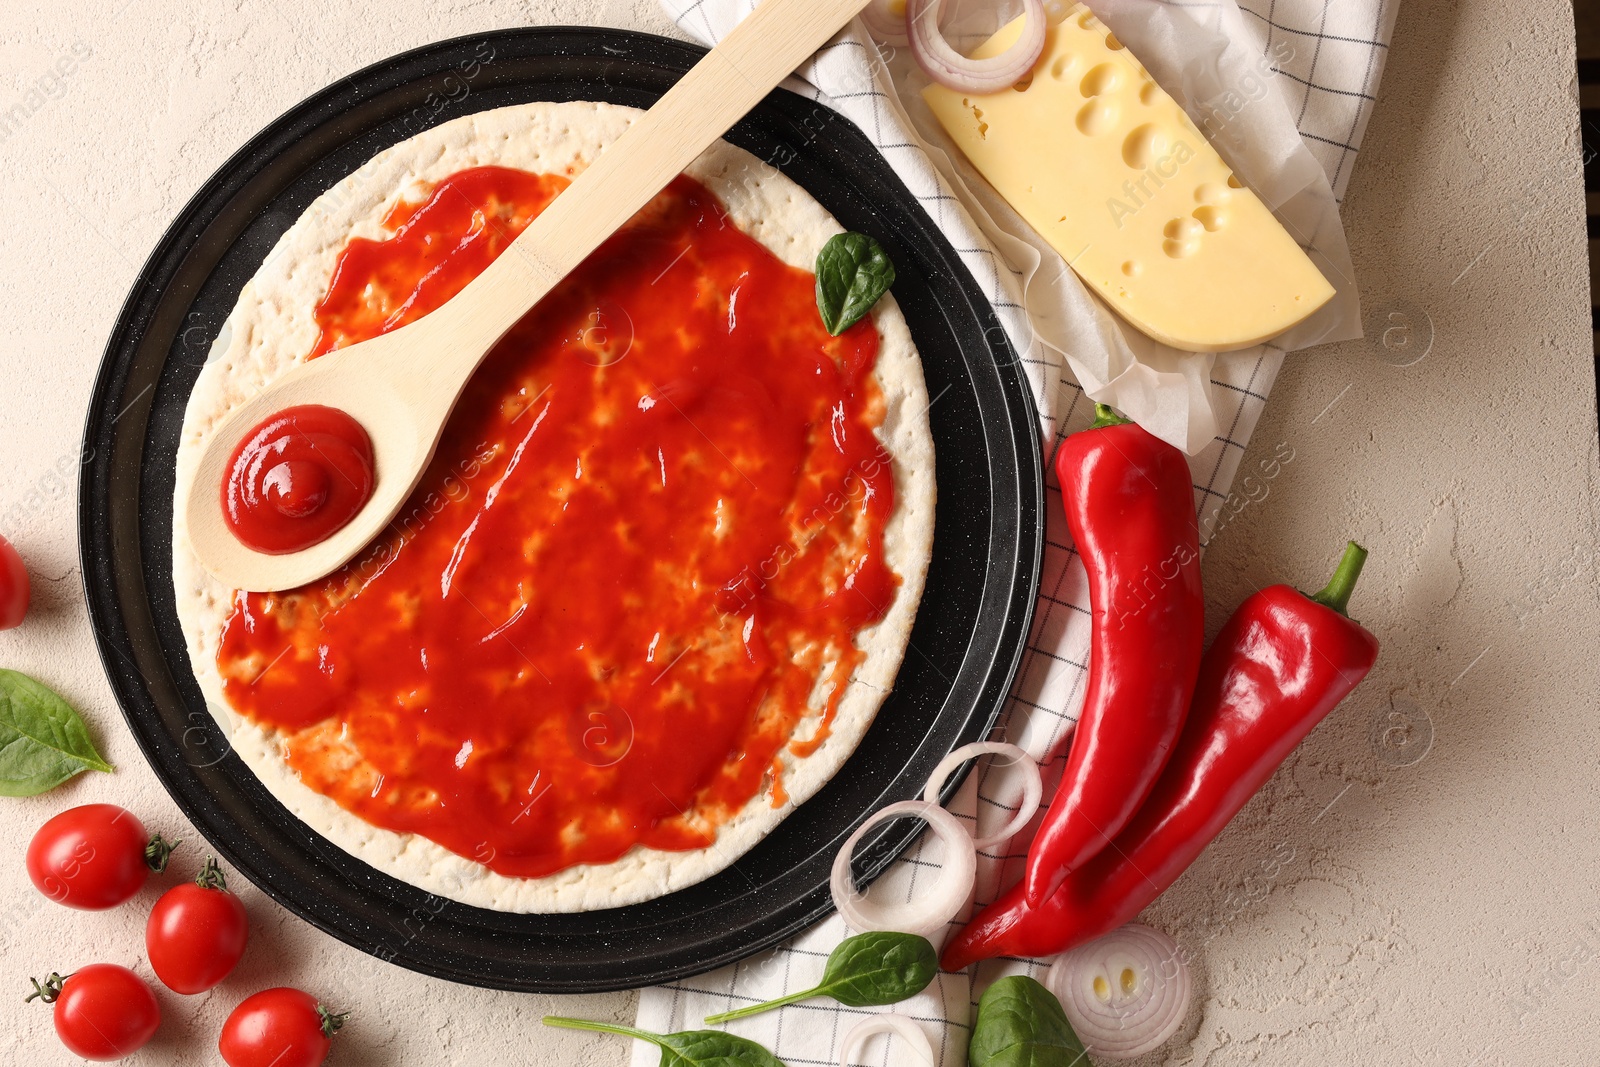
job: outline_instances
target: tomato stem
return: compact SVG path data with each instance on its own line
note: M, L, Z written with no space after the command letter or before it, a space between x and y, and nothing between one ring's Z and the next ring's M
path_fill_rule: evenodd
M147 866L154 873L163 873L167 866L172 852L182 844L182 840L167 842L159 832L150 841L147 845L144 852L144 859Z
M29 978L34 990L24 998L26 1003L39 999L46 1004L54 1003L61 994L65 980L71 977L71 974L64 976L52 971L42 983L38 979Z
M332 1013L321 1004L317 1003L317 1011L321 1020L321 1026L324 1036L331 1039L342 1027L350 1016L351 1012Z
M225 876L214 856L208 856L195 881L200 888L226 891L226 881Z

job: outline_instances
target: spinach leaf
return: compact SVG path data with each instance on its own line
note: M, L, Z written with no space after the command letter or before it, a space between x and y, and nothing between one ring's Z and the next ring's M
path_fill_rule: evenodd
M1089 1062L1084 1047L1070 1025L1057 998L1037 980L1023 976L1009 976L995 981L980 999L976 1021L969 1046L969 1067L1087 1067Z
M706 1024L726 1022L817 996L829 996L847 1006L860 1007L893 1004L919 993L929 985L938 972L937 954L927 939L917 935L894 932L869 932L847 938L830 954L820 983L815 987L766 1002L707 1017Z
M832 335L837 336L864 317L895 281L895 270L883 248L871 236L848 232L832 237L819 252L816 263L816 299L823 323Z
M81 717L61 697L47 687L18 672L0 669L0 795L20 797L42 794L88 768L108 773L114 769L96 751Z
M939 971L937 955L930 942L922 936L895 932L868 932L845 939L829 957L818 991L848 1006L859 1007L892 1004L919 993L929 985Z
M547 1016L543 1019L545 1025L562 1028L612 1033L656 1044L662 1051L660 1067L786 1067L776 1056L756 1042L720 1031L686 1031L663 1035L615 1024L559 1017Z

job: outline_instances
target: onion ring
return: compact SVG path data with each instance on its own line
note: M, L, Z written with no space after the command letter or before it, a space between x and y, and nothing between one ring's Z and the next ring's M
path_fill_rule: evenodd
M906 0L872 0L860 13L860 17L870 36L877 41L898 48L909 44L906 17Z
M1155 1049L1171 1038L1185 1020L1191 993L1191 979L1183 954L1176 942L1163 932L1138 924L1128 924L1101 938L1064 953L1052 964L1044 983L1060 1000L1070 1023L1090 1053L1100 1060L1130 1060Z
M989 741L972 743L954 750L936 767L923 793L923 799L930 803L938 803L938 795L946 777L962 763L984 755L1006 755L1011 757L1011 763L1024 768L1023 797L1018 811L997 833L980 838L976 836L976 823L973 828L974 849L981 850L1005 843L1024 827L1040 806L1042 799L1042 778L1037 764L1024 750L1010 743Z
M943 35L939 23L945 0L907 0L907 24L909 45L915 60L930 79L959 93L987 94L1008 88L1025 79L1043 52L1046 39L1047 18L1043 0L1023 0L1024 25L1018 40L999 56L978 60L964 57L953 49Z
M908 1043L920 1063L932 1066L935 1062L932 1046L927 1036L913 1018L897 1013L886 1013L865 1018L847 1032L840 1046L840 1067L851 1067L850 1052L871 1036L882 1033L898 1036Z
M961 912L972 892L976 875L976 854L971 837L956 818L940 806L921 800L910 800L891 804L873 814L851 835L837 855L832 868L830 886L835 906L848 925L858 932L877 931L898 931L932 937ZM879 824L903 815L919 816L946 843L947 851L934 884L937 893L914 902L895 905L873 905L856 888L850 864L856 844Z

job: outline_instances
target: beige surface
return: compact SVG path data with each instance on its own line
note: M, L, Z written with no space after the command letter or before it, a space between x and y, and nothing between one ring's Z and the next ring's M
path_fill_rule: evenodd
M1287 442L1296 457L1221 532L1205 569L1215 618L1250 587L1278 579L1316 582L1348 533L1374 550L1355 612L1386 641L1381 667L1151 917L1197 947L1198 1006L1174 1063L1587 1064L1600 1014L1598 782L1600 585L1595 568L1597 461L1571 53L1571 8L1563 2L1404 0L1383 92L1350 193L1347 217L1357 269L1374 320L1394 310L1433 327L1432 349L1403 369L1374 342L1356 342L1290 359L1246 464ZM0 129L5 255L0 257L0 521L30 561L39 591L27 628L0 636L0 662L47 679L83 709L119 770L33 801L0 801L8 845L0 866L0 943L11 978L100 959L136 964L149 889L136 905L107 914L67 914L31 892L19 869L26 834L59 806L102 799L126 803L166 830L180 823L125 732L97 667L78 585L72 500L57 472L72 476L86 398L105 337L138 265L191 191L247 137L309 92L376 58L441 37L511 23L587 21L664 28L652 0L607 5L392 1L347 6L152 0L7 0L0 46L0 109L24 104L16 129ZM542 1031L534 1021L544 1011L631 1018L628 997L540 998L458 989L380 964L317 933L243 886L256 935L240 972L209 997L161 997L168 1022L142 1064L209 1064L226 1009L263 984L301 984L358 1011L332 1064L621 1064L621 1040ZM0 1032L0 1061L67 1064L36 1006ZM1433 745L1423 758L1373 748L1392 710L1432 724ZM78 40L93 52L35 108L24 96Z

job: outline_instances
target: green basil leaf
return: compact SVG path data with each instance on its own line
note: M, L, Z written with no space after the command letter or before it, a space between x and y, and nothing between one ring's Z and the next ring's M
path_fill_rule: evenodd
M823 323L832 335L837 336L864 317L895 281L895 270L883 248L872 238L863 234L846 232L832 237L819 252L816 263L816 299Z
M114 769L97 753L82 719L62 698L46 686L16 671L0 669L0 795L19 797L41 794L87 769L109 772Z
M969 1046L969 1067L1087 1067L1088 1059L1084 1047L1069 1023L1058 999L1038 981L1024 976L1009 976L995 981L980 999L977 1016Z
M928 940L918 935L894 932L869 932L853 936L842 942L829 957L817 993L830 996L841 1003L853 1007L879 1006L897 1003L921 992L932 982L939 969L937 954Z
M616 1024L562 1017L545 1016L542 1023L553 1027L618 1034L655 1044L662 1050L660 1067L785 1067L782 1061L758 1043L726 1032L706 1030L678 1032L664 1035Z

